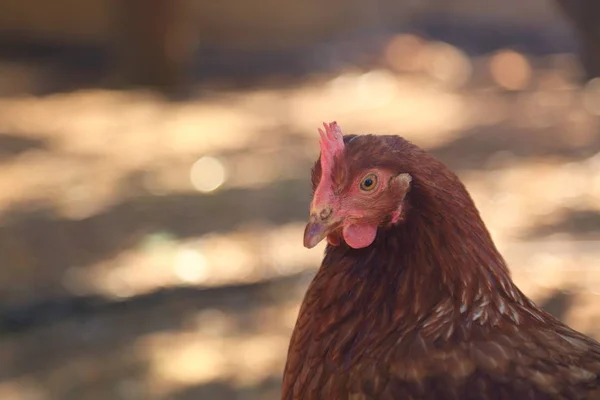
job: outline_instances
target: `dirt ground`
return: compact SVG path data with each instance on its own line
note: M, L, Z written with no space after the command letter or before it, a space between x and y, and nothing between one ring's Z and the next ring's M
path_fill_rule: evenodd
M13 400L200 399L277 399L287 342L305 289L320 261L323 245L310 251L302 248L302 233L310 195L309 170L318 153L316 128L324 121L337 120L347 133L398 133L433 152L459 174L472 194L496 242L510 264L517 284L535 301L577 329L600 339L600 96L599 82L577 85L572 72L573 56L561 55L534 58L513 53L469 58L453 47L401 38L379 67L310 76L292 83L281 80L240 90L206 83L192 101L168 102L150 93L85 90L42 97L18 96L0 99L0 308L0 398ZM395 64L394 53L425 48L420 65Z

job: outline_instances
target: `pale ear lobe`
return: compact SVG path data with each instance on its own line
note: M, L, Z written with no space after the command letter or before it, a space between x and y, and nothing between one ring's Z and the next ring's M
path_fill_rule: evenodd
M403 216L403 210L404 198L406 194L409 190L412 179L411 175L407 173L403 173L398 175L391 179L390 183L390 187L401 197L400 201L396 210L392 212L391 217L391 224L396 224L402 220Z
M412 179L411 175L407 173L403 173L398 175L391 179L390 186L397 190L399 190L405 193L409 190Z

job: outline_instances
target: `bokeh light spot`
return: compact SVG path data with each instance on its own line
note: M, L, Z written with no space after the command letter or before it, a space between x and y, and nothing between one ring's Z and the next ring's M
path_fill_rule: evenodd
M428 47L428 54L426 68L428 73L447 88L456 89L465 85L471 77L472 71L471 63L467 55L459 49L447 43L437 42Z
M390 68L398 72L415 72L421 69L423 65L423 57L426 46L426 42L421 38L415 35L407 34L401 34L393 37L386 46L384 57Z
M494 81L500 86L509 90L523 90L529 83L531 78L532 70L530 64L524 55L512 50L503 50L492 56L490 63L490 72Z
M196 250L192 249L181 249L177 254L174 266L174 271L178 278L187 283L198 283L206 279L208 274L207 261L203 254Z
M222 163L218 159L206 156L208 157L203 157L196 161L193 165L190 172L190 180L195 189L202 192L212 192L221 186L224 182L226 178L225 169Z

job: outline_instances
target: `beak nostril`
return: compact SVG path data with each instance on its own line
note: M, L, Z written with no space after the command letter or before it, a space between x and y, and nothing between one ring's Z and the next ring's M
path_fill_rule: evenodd
M319 214L320 219L323 220L327 219L330 215L331 215L332 211L331 207L326 207L328 208L323 209Z
M337 227L337 222L331 220L334 215L332 206L325 205L321 208L311 207L309 219L304 232L304 246L308 248L312 248L315 246Z

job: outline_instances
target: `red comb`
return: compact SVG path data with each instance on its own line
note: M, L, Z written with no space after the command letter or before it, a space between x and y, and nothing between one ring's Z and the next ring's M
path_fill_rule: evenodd
M321 161L322 171L331 171L332 166L335 158L339 158L342 154L344 149L343 135L341 129L335 121L328 124L323 122L323 124L325 131L319 128L320 138Z

